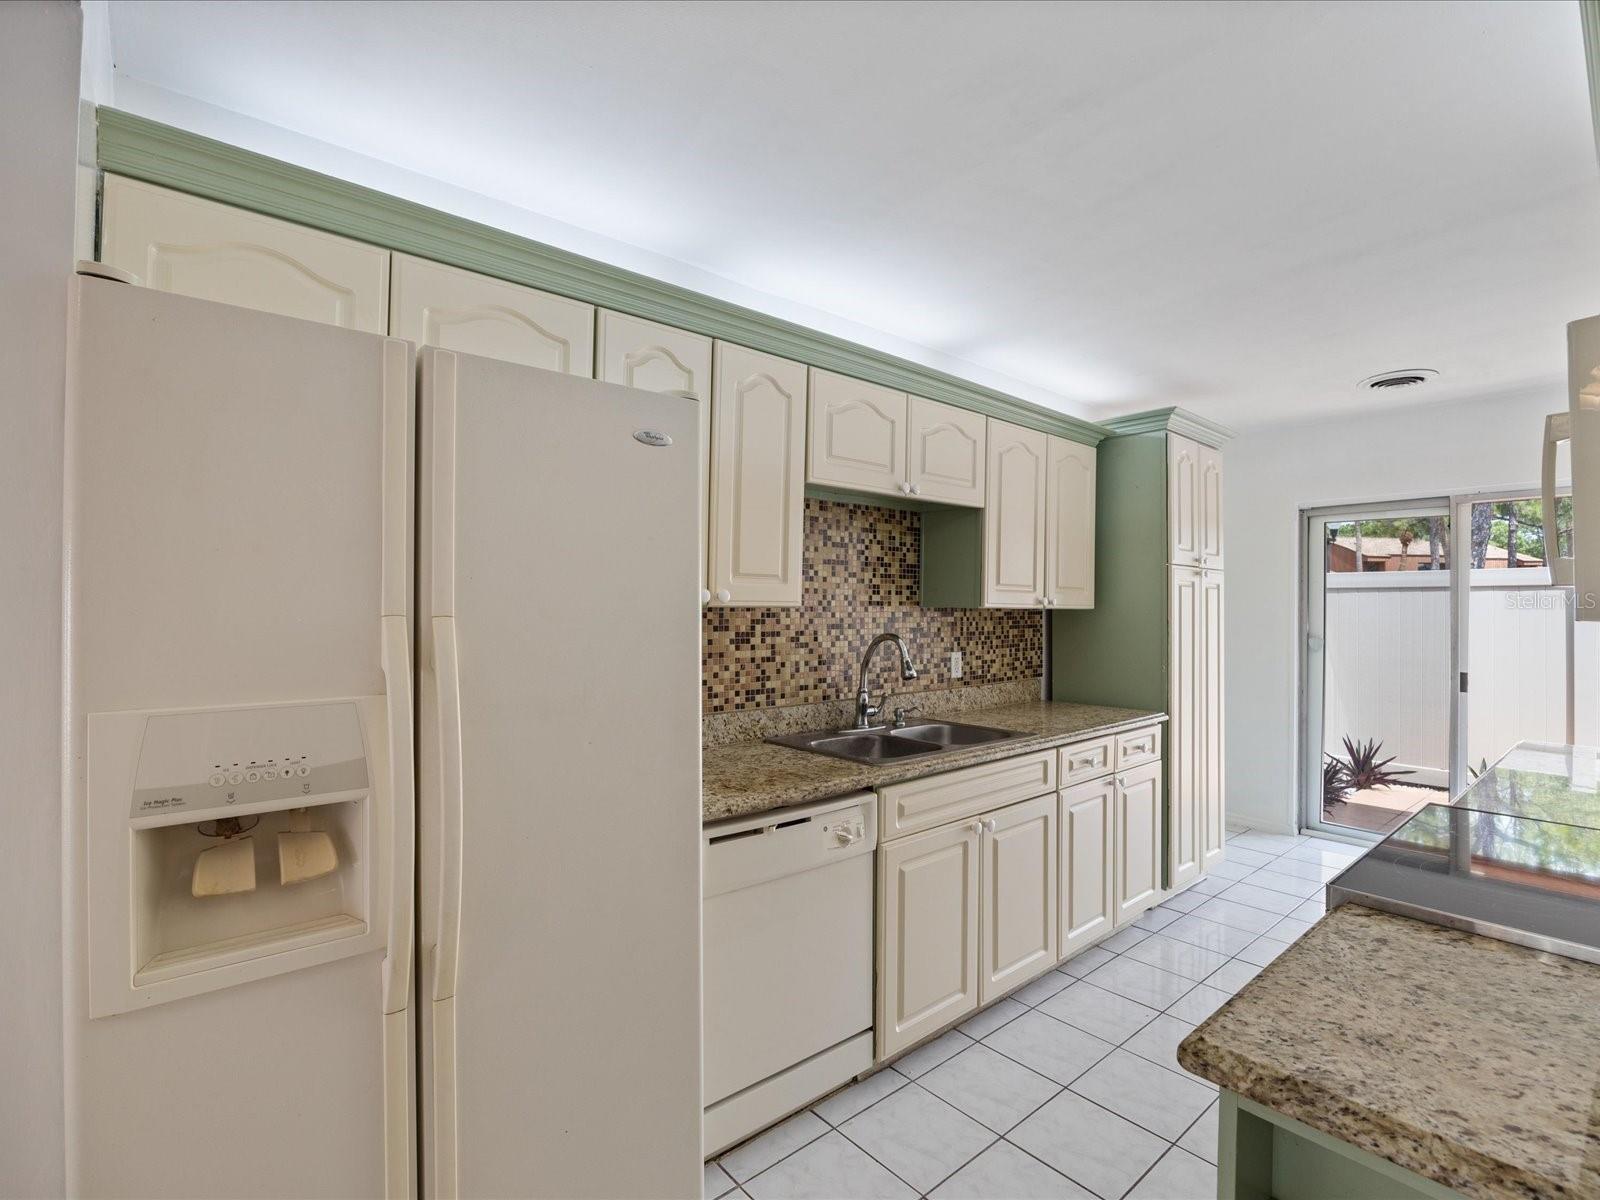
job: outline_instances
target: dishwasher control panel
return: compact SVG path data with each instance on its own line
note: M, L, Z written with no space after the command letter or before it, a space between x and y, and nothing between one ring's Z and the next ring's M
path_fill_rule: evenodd
M702 832L704 896L709 897L872 853L876 846L878 823L876 794L856 793L842 797L719 822L705 827Z

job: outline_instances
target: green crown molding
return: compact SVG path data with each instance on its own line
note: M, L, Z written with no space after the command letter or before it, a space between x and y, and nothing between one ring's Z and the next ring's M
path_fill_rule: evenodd
M105 170L383 247L459 267L796 360L1093 446L1109 435L1105 428L900 358L478 223L115 109L98 108L97 164Z
M1579 7L1585 53L1593 129L1596 143L1597 159L1600 159L1600 0L1579 0Z
M1215 449L1220 449L1236 435L1229 428L1177 407L1168 407L1109 419L1101 424L1112 434L1117 436L1155 432L1172 432L1192 439Z

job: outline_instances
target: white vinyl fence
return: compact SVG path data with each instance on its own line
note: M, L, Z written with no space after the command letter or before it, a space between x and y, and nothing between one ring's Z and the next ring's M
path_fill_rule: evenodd
M1448 781L1451 680L1449 574L1425 572L1328 573L1326 589L1324 747L1342 758L1344 736L1360 741L1375 737L1397 767L1412 767L1416 783L1445 787ZM1568 738L1568 619L1565 592L1549 588L1546 570L1473 570L1469 622L1468 763L1492 762L1519 740L1565 743Z

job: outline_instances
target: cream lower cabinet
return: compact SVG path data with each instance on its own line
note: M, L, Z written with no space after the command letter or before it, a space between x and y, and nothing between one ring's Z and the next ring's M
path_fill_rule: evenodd
M1162 769L1158 762L1118 773L1114 778L1114 924L1120 926L1132 921L1157 902L1162 893Z
M141 285L164 291L379 334L388 329L390 253L385 249L108 173L104 180L100 221L101 261L135 275Z
M720 341L714 347L708 555L709 588L713 605L799 606L802 598L802 547L805 464L807 368L802 364Z
M1051 793L879 846L879 898L877 1058L891 1056L1055 966L1058 959L1057 797Z
M981 823L975 818L879 846L879 918L876 1023L877 1058L893 1055L976 1008L979 1003L979 936Z
M395 254L390 300L391 332L420 346L432 346L588 378L594 377L594 306L556 295L422 259Z
M982 965L979 1002L985 1004L1056 965L1058 958L1058 888L1057 803L1055 795L1046 795L1001 810L982 819L980 879L982 888L980 946Z
M1115 924L1114 845L1116 794L1114 778L1107 776L1063 789L1059 794L1060 941L1063 959L1109 934ZM1110 745L1108 740L1102 740L1096 748Z

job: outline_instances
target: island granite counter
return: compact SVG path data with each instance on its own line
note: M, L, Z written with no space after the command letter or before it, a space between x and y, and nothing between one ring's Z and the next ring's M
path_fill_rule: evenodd
M865 765L759 740L745 740L707 747L702 754L702 821L710 822L828 798L1066 744L1086 738L1167 720L1161 712L1034 700L976 708L940 706L939 711L923 713L1023 733L1026 737L897 761L883 765ZM795 732L777 710L766 710L772 715L761 733ZM796 728L826 728L830 722L807 715L815 724ZM846 723L836 716L834 726Z
M1183 1041L1177 1055L1183 1068L1222 1087L1219 1196L1288 1200L1465 1196L1600 1200L1600 966L1347 904L1330 913Z

